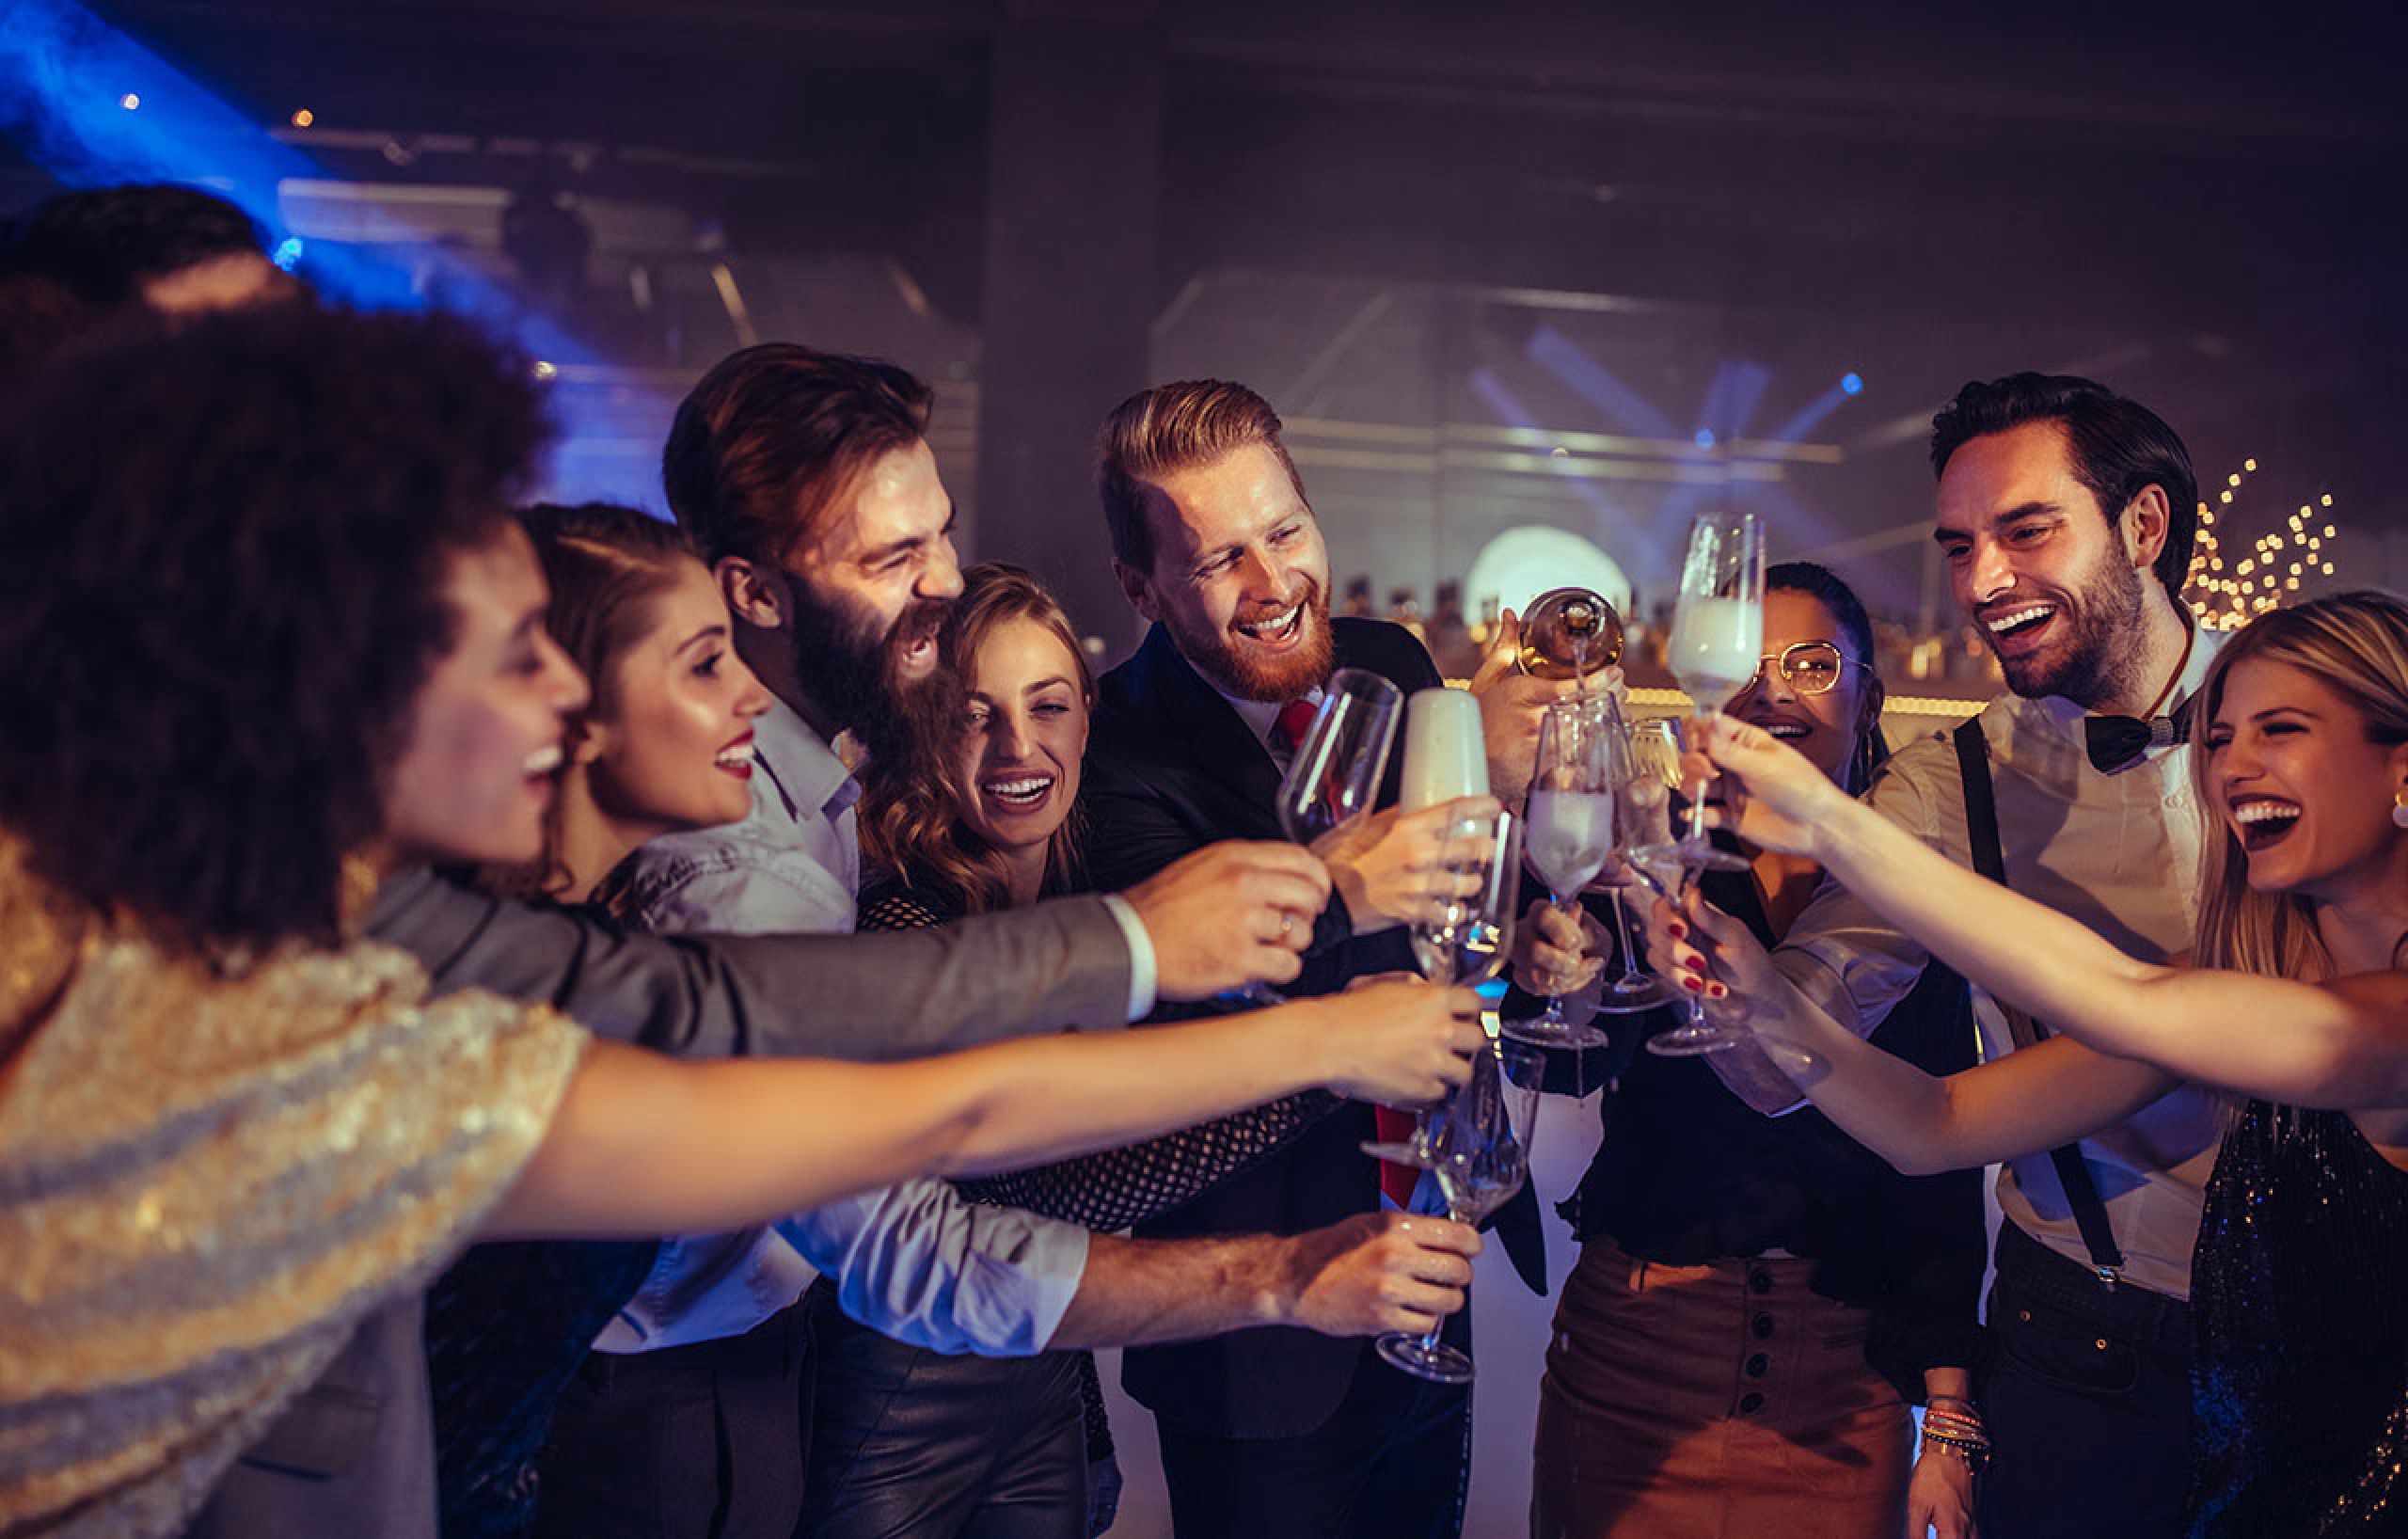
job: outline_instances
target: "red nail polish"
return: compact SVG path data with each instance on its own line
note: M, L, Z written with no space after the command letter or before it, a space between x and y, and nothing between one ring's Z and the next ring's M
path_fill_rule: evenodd
M1668 923L1667 931L1670 938L1676 940L1685 939L1687 932L1687 926L1677 921Z
M1703 982L1698 977L1692 976L1685 977L1681 980L1684 987L1693 992L1702 991L1704 987Z
M1729 992L1728 986L1718 981L1709 985L1707 992L1708 997L1719 1000L1727 997Z

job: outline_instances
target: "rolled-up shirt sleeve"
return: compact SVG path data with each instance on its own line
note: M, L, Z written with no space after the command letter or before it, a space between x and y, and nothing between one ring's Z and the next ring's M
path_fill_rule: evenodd
M947 1182L924 1178L782 1220L777 1230L814 1266L835 1282L839 1305L848 1316L901 1342L942 1353L1006 1357L1032 1356L1046 1349L1077 1292L1088 1254L1088 1230L1020 1210L971 1202Z

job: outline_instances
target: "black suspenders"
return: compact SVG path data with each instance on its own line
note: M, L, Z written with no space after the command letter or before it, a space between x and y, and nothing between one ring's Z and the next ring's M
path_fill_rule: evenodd
M1978 873L2002 886L2007 885L1987 741L1978 716L1960 724L1953 735L1962 775L1972 863ZM2100 1283L2112 1291L2126 1261L2114 1237L2102 1199L2076 1144L2054 1148L2050 1154ZM2017 1047L2027 1047L2049 1036L2046 1026L2002 1001L1995 1001L2003 1011Z

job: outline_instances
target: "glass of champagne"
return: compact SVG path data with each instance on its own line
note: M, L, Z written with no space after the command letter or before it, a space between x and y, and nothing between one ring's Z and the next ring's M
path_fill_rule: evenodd
M1410 932L1415 957L1425 976L1441 985L1473 988L1496 979L1510 956L1520 864L1521 820L1509 811L1455 821L1441 843L1440 865L1454 875L1455 894L1440 900L1430 914L1413 924ZM1426 1167L1434 1126L1433 1114L1423 1113L1410 1140L1367 1142L1364 1152L1395 1165Z
M1565 700L1548 707L1541 718L1536 760L1524 819L1524 851L1529 866L1546 883L1552 904L1577 916L1577 896L1598 876L1612 847L1614 802L1611 771L1615 716L1605 698ZM1505 1034L1534 1046L1576 1049L1606 1045L1608 1033L1588 1023L1575 1023L1565 1016L1560 996L1550 994L1545 1014L1506 1023Z
M1630 774L1621 804L1625 816L1626 840L1621 858L1656 893L1675 901L1694 869L1680 861L1680 845L1671 839L1671 802L1682 783L1682 747L1675 723L1666 719L1634 724L1629 730ZM1697 994L1679 995L1670 985L1637 972L1626 956L1626 970L1656 989L1659 1001L1685 998L1687 1020L1683 1025L1647 1039L1646 1049L1660 1055L1695 1055L1738 1045L1749 1039L1746 1031L1710 1023ZM1663 881L1650 868L1660 866Z
M1671 801L1680 781L1681 748L1675 725L1668 720L1617 723L1608 744L1609 772L1615 805L1615 843L1608 861L1618 869L1611 895L1621 973L1602 985L1597 1008L1604 1013L1634 1013L1655 1008L1678 998L1677 990L1637 966L1623 890L1633 878L1646 880L1639 862L1640 849L1672 849Z
M1431 1139L1427 1166L1446 1198L1450 1218L1475 1226L1505 1204L1526 1182L1530 1144L1545 1071L1545 1055L1522 1044L1498 1040L1474 1058L1471 1078L1456 1092ZM1441 1342L1439 1325L1422 1337L1394 1331L1377 1338L1376 1348L1386 1360L1407 1372L1440 1383L1464 1384L1472 1381L1475 1370L1467 1354Z
M1275 811L1290 840L1306 845L1375 807L1402 712L1403 693L1386 678L1360 669L1341 669L1332 674L1302 742L1297 745L1277 794ZM1258 979L1236 992L1235 997L1263 1007L1286 1002L1281 994Z
M1667 653L1667 663L1677 683L1691 699L1698 722L1710 721L1751 684L1761 662L1766 569L1763 528L1753 514L1707 513L1697 516L1690 532ZM1692 870L1746 868L1736 856L1714 849L1703 829L1704 798L1691 802L1687 828L1678 846L1678 859Z
M1684 563L1667 660L1676 681L1691 698L1697 722L1711 721L1753 680L1762 654L1766 567L1763 527L1752 514L1707 513L1693 523ZM1704 870L1744 871L1747 863L1735 854L1713 849L1703 827L1704 798L1702 792L1690 803L1687 832L1666 853L1679 865L1684 896ZM1648 1050L1666 1055L1687 1055L1721 1050L1746 1040L1744 1032L1713 1026L1705 1019L1702 1002L1691 996L1688 1023L1648 1039Z

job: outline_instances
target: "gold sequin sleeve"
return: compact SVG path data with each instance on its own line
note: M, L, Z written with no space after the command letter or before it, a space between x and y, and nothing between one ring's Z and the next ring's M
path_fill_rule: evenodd
M241 1450L317 1375L366 1311L421 1285L461 1247L533 1153L589 1039L557 1012L470 992L426 1003L424 972L403 952L360 943L339 953L287 951L235 972L113 930L37 885L0 842L0 1533L97 1535L174 1533Z

